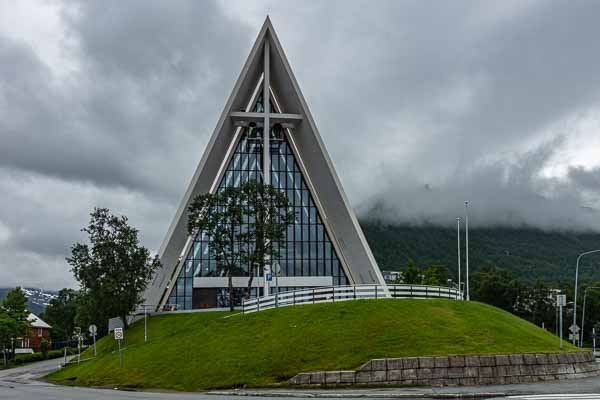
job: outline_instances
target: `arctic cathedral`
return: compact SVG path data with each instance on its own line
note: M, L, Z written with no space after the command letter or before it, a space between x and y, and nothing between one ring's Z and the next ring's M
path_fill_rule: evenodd
M225 187L235 187L252 180L269 184L285 192L296 219L288 228L277 259L271 260L270 275L255 274L250 296L257 296L303 288L355 284L384 284L383 278L346 196L303 96L269 18L267 17L229 98L187 190L159 250L162 266L145 292L145 302L161 309L167 306L180 310L227 307L229 300L227 292L228 281L225 272L211 255L209 238L202 230L192 237L187 234L187 212L189 204L197 195L216 191ZM236 302L240 304L248 285L249 266L241 266L233 280L236 291Z

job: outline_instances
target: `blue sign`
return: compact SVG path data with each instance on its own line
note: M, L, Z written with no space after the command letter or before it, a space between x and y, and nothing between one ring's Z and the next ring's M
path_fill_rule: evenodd
M272 274L268 273L270 274L266 274L266 281L272 281Z

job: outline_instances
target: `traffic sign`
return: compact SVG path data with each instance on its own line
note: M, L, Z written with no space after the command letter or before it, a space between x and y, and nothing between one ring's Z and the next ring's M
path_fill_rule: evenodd
M557 295L557 306L566 306L566 295Z
M575 334L577 335L569 334L569 340L573 341L574 339L576 342L579 341L579 335Z
M91 325L90 325L88 329L90 334L90 335L95 336L97 333L97 326L93 324Z
M123 329L124 328L115 328L114 331L114 339L117 340L121 340L124 338Z
M115 328L114 331L114 339L118 341L119 359L119 367L122 368L122 355L121 342L124 337L123 328Z
M576 334L580 331L580 328L575 324L574 324L569 327L569 331Z
M272 275L273 274L269 273L267 274L266 275L266 280L268 281L272 281Z

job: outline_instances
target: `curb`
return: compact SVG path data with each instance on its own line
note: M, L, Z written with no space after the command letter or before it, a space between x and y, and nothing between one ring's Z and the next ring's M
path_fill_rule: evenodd
M379 392L358 393L354 392L347 393L339 392L329 392L325 391L312 393L308 392L298 392L292 391L288 392L234 391L210 391L205 394L212 395L229 396L262 397L271 397L278 398L282 397L295 398L377 398L400 399L479 399L494 398L518 395L525 395L528 393L506 392L488 392L456 393L427 393L423 392L409 393Z

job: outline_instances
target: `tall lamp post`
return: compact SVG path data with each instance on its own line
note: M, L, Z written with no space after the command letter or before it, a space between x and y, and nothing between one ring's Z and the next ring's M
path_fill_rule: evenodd
M469 244L468 239L469 241L468 230L468 208L469 202L465 200L465 220L466 240L466 244L465 242L466 250L465 248L466 256L466 300L470 302L469 281Z
M457 218L457 244L458 264L458 284L459 294L461 290L461 258L460 237L460 217ZM462 299L462 294L461 296L461 301Z
M584 325L585 317L586 299L587 295L587 291L591 289L600 289L600 287L596 286L585 287L587 288L584 291L584 296L582 312L581 324L580 347L582 347L583 339Z
M576 316L577 300L578 278L578 271L580 259L584 256L590 254L600 252L600 248L596 250L594 250L582 253L578 256L576 264L575 283L574 291L573 312L573 329L576 325ZM575 345L577 336L577 332L573 332L572 339L573 345Z

